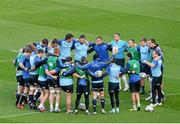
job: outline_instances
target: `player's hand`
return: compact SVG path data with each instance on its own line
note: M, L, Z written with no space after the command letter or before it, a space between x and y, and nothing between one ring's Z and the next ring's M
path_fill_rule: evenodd
M24 69L27 73L29 69L27 68Z
M53 79L57 80L58 76L53 76L52 75Z
M145 61L144 59L144 63L147 63L146 59Z
M86 75L84 75L80 77L81 79L86 77L84 76Z
M133 69L132 73L135 74L136 73Z
M128 71L129 75L131 72L132 71Z

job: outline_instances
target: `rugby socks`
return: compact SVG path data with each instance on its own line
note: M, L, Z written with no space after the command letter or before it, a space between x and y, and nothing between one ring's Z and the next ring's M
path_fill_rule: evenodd
M124 82L125 88L129 88L127 80L126 75L122 75L122 79Z
M120 105L119 98L119 92L115 92L115 97L116 103L116 107L119 108L119 103Z
M89 94L87 95L85 95L85 102L86 110L90 109L89 108Z
M18 105L19 101L21 95L17 93L16 94L16 105Z
M93 108L93 112L96 112L96 106L97 102L96 99L94 99L92 100Z
M103 110L105 106L105 98L101 98L100 100L101 102L101 106Z
M32 102L33 104L34 95L30 94L29 97L29 104L30 106Z
M41 94L41 92L39 90L35 95L33 101L33 105L36 105L36 103L39 98Z
M77 111L80 101L81 95L77 95L75 103L75 108Z
M25 100L27 97L27 95L23 93L22 93L19 100L19 105L23 105L22 104Z
M111 104L111 107L114 108L114 93L113 92L109 92Z

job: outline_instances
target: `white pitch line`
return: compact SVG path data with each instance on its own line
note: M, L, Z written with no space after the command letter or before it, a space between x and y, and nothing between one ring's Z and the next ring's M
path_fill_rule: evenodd
M14 60L10 59L6 59L8 60L0 60L0 63L8 62L12 62Z
M20 51L14 50L8 50L12 52L18 53Z
M0 117L1 118L8 118L21 116L27 115L31 115L41 113L39 112L29 112L31 113L26 113L13 115L1 116Z

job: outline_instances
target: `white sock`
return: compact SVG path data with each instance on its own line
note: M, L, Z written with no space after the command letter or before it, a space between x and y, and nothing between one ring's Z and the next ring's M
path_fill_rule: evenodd
M126 75L122 75L122 80L124 81L125 87L125 88L129 88L127 80Z

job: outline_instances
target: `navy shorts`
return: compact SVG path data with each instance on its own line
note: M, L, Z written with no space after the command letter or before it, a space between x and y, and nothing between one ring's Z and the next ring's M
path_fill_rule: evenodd
M70 86L60 86L60 87L64 92L69 93L73 93L73 85L68 85Z
M120 92L120 90L119 83L115 83L109 82L108 85L108 92Z
M38 82L38 75L30 75L29 78L30 86L35 86L39 85Z
M47 79L48 87L55 87L53 88L59 87L59 82L57 78L57 80L53 79Z
M121 59L115 59L115 63L123 68L124 68L125 64L125 58Z
M47 81L39 81L40 86L42 89L43 90L48 90L49 89Z
M104 82L100 83L92 83L92 91L95 92L100 92L104 91Z
M89 86L87 86L77 85L77 87L76 91L77 95L81 95L83 92L85 95L89 95L90 94L90 90Z
M25 82L25 86L29 88L30 84L30 79L29 78L25 78L24 80Z
M24 86L25 84L25 80L23 79L23 75L18 75L20 76L16 76L17 84L21 86Z
M152 86L161 85L162 83L162 75L159 77L152 77Z
M147 64L141 63L140 64L140 72L143 72L147 74L145 75L151 75L151 69Z
M138 82L130 83L129 84L131 94L132 93L136 92L137 93L141 92L140 91L140 85L141 87L140 82L141 81L136 81Z

